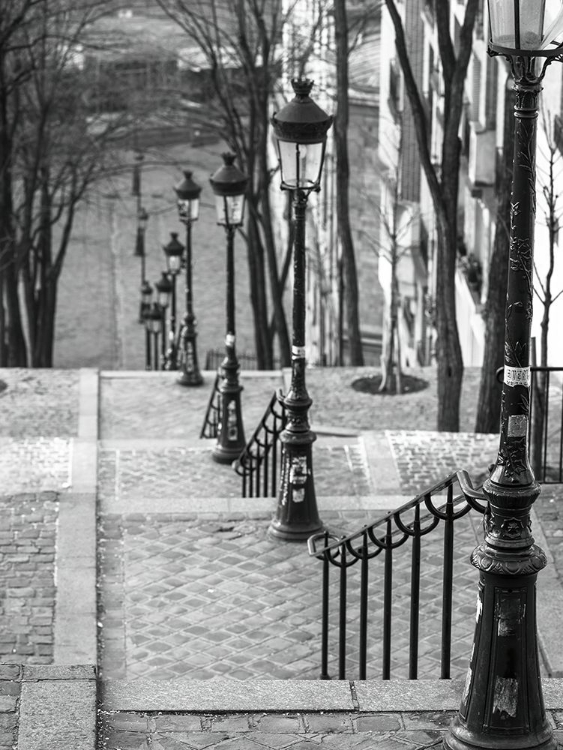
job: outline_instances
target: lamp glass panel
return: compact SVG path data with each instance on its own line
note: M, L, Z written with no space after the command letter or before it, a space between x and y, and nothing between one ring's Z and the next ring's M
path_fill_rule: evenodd
M161 330L162 323L160 315L157 316L154 312L147 318L147 326L150 331L155 334L160 332Z
M244 219L245 195L222 196L216 195L216 202L217 220L218 224L226 226L237 226L242 224Z
M279 157L282 175L282 181L289 189L311 189L319 184L325 142L304 144L278 140Z
M541 48L544 49L554 42L561 43L562 39L561 36L563 32L563 0L544 0L545 8L545 18L543 26L543 38Z
M182 255L167 255L166 259L167 263L168 272L175 275L180 272L182 263Z
M158 303L161 308L167 308L169 304L170 300L170 296L169 292L159 291L158 294Z
M178 208L180 219L183 221L194 221L198 219L199 215L199 199L178 199Z
M143 288L141 294L142 298L142 302L145 304L150 303L152 296L153 293L152 288L148 287L144 287L146 288Z
M509 48L517 48L516 37L516 21L514 12L515 8L514 0L489 0L489 12L491 32L491 39L494 44Z
M518 49L526 50L538 50L542 48L544 21L544 12L545 0L525 0L524 2L520 1L519 6L519 41Z

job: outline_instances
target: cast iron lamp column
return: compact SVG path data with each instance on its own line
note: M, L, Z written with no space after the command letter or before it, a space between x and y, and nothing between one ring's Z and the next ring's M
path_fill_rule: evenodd
M563 17L563 3L558 0L559 11L548 19L545 0L488 0L491 32L490 54L505 56L511 66L515 81L515 142L505 334L505 360L502 399L500 444L496 464L482 491L488 505L484 519L485 541L473 551L471 561L480 573L476 629L472 655L460 709L443 743L450 750L498 749L507 750L555 750L557 745L545 714L539 670L536 613L536 581L538 572L546 566L545 553L533 543L529 510L541 491L529 464L528 445L530 382L530 335L532 316L533 275L533 238L535 218L535 165L538 98L548 59L540 64L537 56L559 59L561 49L544 49L554 38ZM466 495L478 497L478 493L464 485Z
M159 338L162 331L162 312L159 305L155 302L146 313L145 318L145 323L147 334L148 351L147 358L147 369L151 369L158 370L159 354Z
M307 392L305 377L306 253L305 233L307 200L311 191L319 191L327 134L333 120L309 96L313 83L307 80L293 80L292 84L296 97L272 118L281 172L281 189L293 191L293 208L295 224L294 247L292 374L290 389L283 399L287 418L286 428L280 435L282 446L282 467L276 514L269 527L269 535L288 541L306 541L308 537L322 530L322 523L318 514L312 466L312 445L316 438L309 425L308 412L312 402Z
M160 329L161 337L161 365L160 369L167 369L167 343L166 312L170 305L171 299L173 292L173 283L166 271L163 271L160 280L155 282L154 286L157 292L157 302L156 304L161 316L161 325ZM157 365L157 360L155 360L155 369L159 369Z
M192 242L191 235L193 222L198 220L199 212L199 197L201 189L192 178L192 171L184 171L184 178L175 188L179 217L180 221L186 225L185 291L186 311L182 323L179 341L182 373L177 382L185 386L200 386L203 382L203 378L200 372L198 363L197 346L196 318L193 309L192 276Z
M238 458L245 445L245 440L241 408L241 395L242 387L239 382L239 363L236 355L235 310L235 287L234 238L237 228L243 224L245 203L245 191L249 179L234 164L235 154L225 152L223 156L224 164L209 179L216 198L217 223L225 227L227 242L227 286L226 307L227 329L225 342L226 356L221 365L222 382L219 388L221 399L221 411L217 442L212 453L212 458L219 463L231 463Z
M143 323L146 310L143 293L147 283L146 276L146 260L145 243L146 229L149 217L148 213L143 207L139 207L137 218L137 229L135 251L135 255L141 258L141 300L139 312L139 322Z
M142 287L141 296L144 311L143 314L143 319L145 330L145 370L152 370L151 351L151 336L147 320L149 314L151 310L151 302L153 291L152 287L148 281L145 281Z
M172 370L177 370L177 349L176 326L176 278L181 270L184 251L184 246L179 242L177 233L171 233L171 239L168 244L162 247L166 257L168 276L171 282L171 304L170 311L169 344L166 355L165 369Z

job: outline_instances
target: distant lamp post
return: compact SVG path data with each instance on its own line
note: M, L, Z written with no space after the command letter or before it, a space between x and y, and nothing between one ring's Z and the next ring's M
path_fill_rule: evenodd
M217 442L212 453L213 459L220 463L231 463L239 456L245 445L245 440L241 408L241 395L242 387L239 382L239 364L236 353L235 310L235 287L234 238L237 228L244 224L245 194L248 178L234 165L235 155L231 153L224 153L223 158L224 164L211 176L210 181L216 199L217 223L225 228L227 240L226 293L226 316L227 328L225 340L226 356L221 365L221 370L223 379L219 389L221 396L221 412Z
M540 491L529 464L528 439L530 391L530 339L533 291L533 239L535 219L535 166L538 101L543 76L550 58L562 60L563 46L550 47L563 27L563 2L539 0L489 0L490 34L489 54L505 56L511 66L515 82L515 138L510 227L510 249L505 326L505 355L500 442L496 465L482 488L488 505L484 520L485 535L483 543L474 550L471 560L480 573L475 639L466 684L459 711L443 743L448 750L503 749L528 749L554 750L558 746L545 714L539 668L536 613L536 581L538 572L546 566L545 553L535 545L531 532L530 510ZM471 487L463 486L466 496L479 496Z
M166 311L170 305L173 291L173 283L167 272L162 272L161 279L153 284L157 293L157 307L160 312L161 320L160 332L161 334L161 369L166 369L167 362L166 335L167 331L166 324ZM155 369L159 369L157 366Z
M152 287L146 279L141 288L141 299L143 307L143 322L145 326L145 370L152 370L152 365L151 348L152 338L147 321L148 316L151 310L151 303L153 291Z
M159 338L162 332L162 310L156 301L146 313L145 318L145 323L147 334L148 350L147 359L147 369L159 370Z
M141 300L139 312L139 322L144 323L145 312L146 308L143 307L143 288L146 283L146 260L145 247L146 229L149 219L149 215L143 207L140 207L137 214L137 229L135 251L135 255L141 258Z
M196 318L193 309L192 268L192 224L199 218L199 196L202 188L193 181L191 171L184 171L184 178L175 188L179 218L186 227L185 299L186 311L183 318L179 342L182 373L177 382L185 386L200 386L203 382L203 378L200 372L198 363L197 346Z
M288 423L280 437L282 444L282 465L277 510L269 528L270 535L288 541L305 541L309 536L322 530L322 524L318 514L312 464L312 445L316 438L309 425L308 412L312 402L307 392L305 378L306 252L305 238L307 201L310 192L319 190L326 145L327 133L334 119L321 109L309 96L313 83L308 80L293 80L292 84L296 97L272 117L281 173L281 189L292 191L295 226L294 243L292 374L290 389L284 399Z
M170 327L168 336L169 340L169 344L166 354L166 369L173 370L177 370L177 351L176 328L176 278L181 271L184 252L184 246L179 242L177 233L171 233L171 239L163 248L166 257L167 269L172 288L171 290Z

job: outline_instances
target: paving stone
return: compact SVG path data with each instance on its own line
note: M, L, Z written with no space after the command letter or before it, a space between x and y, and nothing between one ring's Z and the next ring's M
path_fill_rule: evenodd
M25 494L0 497L0 525L10 540L10 545L4 549L0 571L0 584L4 594L0 599L0 652L2 661L19 661L23 664L37 661L52 661L54 640L53 631L56 592L54 556L44 554L45 547L37 542L43 542L54 548L57 531L56 527L58 506L55 493L50 492L32 494ZM16 667L8 667L8 674Z

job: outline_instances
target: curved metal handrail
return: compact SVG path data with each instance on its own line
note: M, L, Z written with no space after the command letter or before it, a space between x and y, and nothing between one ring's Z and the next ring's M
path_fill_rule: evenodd
M486 498L480 489L474 487L466 471L459 470L420 494L397 509L385 514L372 523L344 536L326 531L308 538L309 555L323 561L321 651L321 678L328 679L331 596L336 598L338 645L338 679L346 679L347 654L353 646L349 632L348 595L348 570L359 563L357 575L353 578L359 586L358 653L352 660L358 664L359 679L367 679L369 620L375 611L370 605L370 597L375 593L370 585L369 561L381 555L383 564L377 579L383 583L383 607L377 599L376 609L382 619L381 653L383 679L389 679L391 671L393 604L393 553L408 541L412 543L410 582L409 637L409 679L418 677L419 624L422 586L421 581L422 556L421 551L421 539L431 533L439 524L443 526L442 544L443 550L441 629L440 674L441 678L449 678L451 661L454 554L454 523L472 510L485 514L487 507ZM333 567L339 570L336 580L337 592L333 591L335 583L330 584L330 571ZM435 499L446 491L445 501L439 504ZM461 493L454 496L454 486L458 482ZM352 605L357 606L356 593Z
M263 416L248 442L234 465L234 469L242 479L242 497L265 496L272 496L276 494L279 456L279 436L285 427L286 418L282 392L280 391L273 394ZM275 408L280 405L280 412Z

